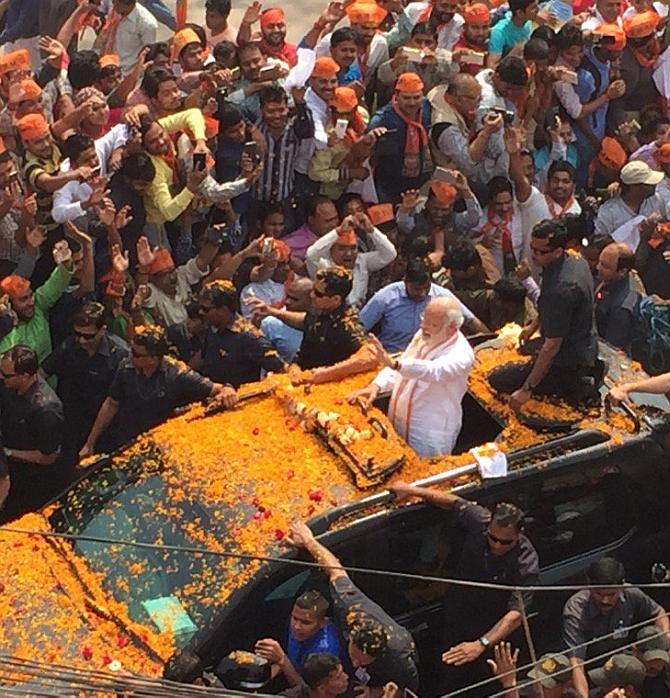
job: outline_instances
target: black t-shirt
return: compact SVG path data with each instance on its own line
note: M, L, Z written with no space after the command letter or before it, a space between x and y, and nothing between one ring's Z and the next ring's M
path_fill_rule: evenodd
M110 387L109 396L119 404L118 412L113 422L103 435L100 448L104 450L112 450L166 420L172 415L175 409L193 402L201 401L210 396L213 388L212 382L171 357L165 357L156 372L148 377L133 367L130 359L126 359L121 365Z
M537 553L533 545L525 535L521 534L517 543L506 554L498 556L491 553L487 538L487 531L491 516L489 510L476 504L463 500L455 508L458 525L465 531L464 547L455 573L457 578L475 581L515 586L531 586L537 584L539 571L539 562ZM505 591L461 587L454 590L463 600L461 610L472 623L479 627L471 629L476 633L485 632L509 610L518 610L518 600L515 594ZM523 599L526 610L531 607L533 596L532 592L524 592Z
M361 347L365 340L365 334L357 313L354 309L343 306L335 312L321 314L311 310L307 312L305 321L303 339L295 361L303 369L310 369L315 367L332 365L347 359Z
M360 676L366 672L369 676L367 683L370 687L380 687L392 680L401 688L407 688L415 692L419 690L416 650L412 636L406 629L395 621L380 607L359 590L348 577L339 577L330 584L336 623L346 639L348 639L351 620L361 616L373 619L385 628L388 638L388 645L385 654L377 658L356 675Z
M113 380L120 365L129 355L129 347L122 338L109 334L105 334L96 353L92 357L82 348L75 337L70 337L60 344L42 364L42 368L47 375L55 375L58 379L57 391L62 401L67 421L78 429L88 431L93 422L102 403L108 394Z
M202 355L203 361L201 372L215 382L237 386L259 380L261 368L269 372L281 372L284 368L284 363L271 343L263 336L247 330L238 330L234 328L220 330L208 329L204 338Z
M61 446L64 429L64 416L61 401L44 379L39 376L32 387L22 395L2 385L0 389L0 425L5 447L20 450L37 450L46 455L55 453Z
M185 321L171 325L167 328L166 335L171 347L173 347L179 359L185 362L190 362L194 355L202 350L203 341L202 340L202 335L194 335L190 334Z
M538 304L539 317L542 336L546 338L562 338L562 344L553 362L553 366L574 369L579 368L589 368L594 365L597 354L597 337L594 318L594 299L592 275L587 262L581 256L565 253L562 257L543 269L541 292Z

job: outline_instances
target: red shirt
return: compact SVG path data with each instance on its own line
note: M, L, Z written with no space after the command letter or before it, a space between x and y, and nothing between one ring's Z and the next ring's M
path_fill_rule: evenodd
M452 49L454 51L461 49L465 49L484 54L484 64L480 65L464 62L460 62L460 72L466 73L475 76L486 67L485 65L487 53L482 51L481 47L478 47L470 44L462 34Z

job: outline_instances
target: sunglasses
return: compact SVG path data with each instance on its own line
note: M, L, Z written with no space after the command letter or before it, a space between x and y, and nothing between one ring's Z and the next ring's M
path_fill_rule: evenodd
M330 297L330 294L317 290L319 289L313 288L313 292L316 297L319 298L323 298Z
M132 357L138 359L155 358L155 356L150 354L142 354L138 353L135 349L131 349L131 351Z
M203 315L215 309L215 307L213 306L207 306L201 305L200 308L199 312L202 316Z
M89 341L97 337L98 333L97 331L94 333L90 333L80 332L75 329L74 331L73 329L74 335L78 338L83 339Z
M509 546L515 543L517 539L503 539L499 538L493 534L490 530L487 530L487 535L492 541L501 545Z

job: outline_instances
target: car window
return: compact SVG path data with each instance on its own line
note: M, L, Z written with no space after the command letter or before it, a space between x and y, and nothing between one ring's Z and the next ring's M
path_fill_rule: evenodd
M532 495L526 510L526 531L537 549L542 568L609 544L625 536L635 525L634 508L629 505L632 499L628 481L616 468L606 467L584 470L583 466L553 473L545 473L532 479Z

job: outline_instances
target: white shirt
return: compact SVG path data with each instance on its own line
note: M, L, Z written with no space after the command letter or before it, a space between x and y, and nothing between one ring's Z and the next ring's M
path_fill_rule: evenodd
M158 315L156 322L168 326L185 321L187 317L186 304L192 296L192 287L209 273L209 269L201 271L198 267L195 259L190 259L187 263L177 268L177 289L174 297L169 296L159 289L152 283L148 284L151 294L144 303L144 307L156 311Z
M600 25L605 23L604 19L600 13L597 8L593 7L593 16L582 23L581 27L582 31L593 31ZM616 24L621 28L623 27L623 20L621 16L617 16L616 20Z
M326 149L328 141L328 136L326 132L326 127L330 113L330 106L322 99L309 87L305 94L305 105L311 114L314 125L314 135L312 139L302 139L299 146L295 162L294 168L296 172L306 175L313 155L316 150Z
M250 299L254 298L258 298L268 305L274 307L283 307L286 294L284 284L275 281L270 279L260 282L251 282L244 287L240 295L241 314L246 318L250 318L253 311L249 303Z
M137 61L139 52L146 46L155 43L158 23L151 13L141 5L137 3L134 9L125 17L121 21L117 27L114 48L114 52L119 56L121 70L126 75Z
M364 70L359 58L356 58L356 62L364 78L371 78L378 67L390 59L388 44L386 39L383 34L377 33L373 37L367 51L367 60L364 61L366 70ZM316 46L316 57L331 56L331 33L323 37Z
M445 342L431 349L423 345L422 331L419 330L399 360L399 369L384 368L373 381L383 391L392 390L388 416L397 431L421 457L433 457L451 453L461 428L462 420L461 402L466 391L469 373L474 361L474 353L468 341L460 331Z
M354 307L361 307L365 302L367 298L369 274L382 269L392 262L397 255L395 247L382 232L375 228L369 237L373 244L375 249L368 252L359 252L352 273L352 290L347 298L348 304ZM330 251L337 238L337 231L331 231L312 244L307 250L305 260L309 275L314 278L319 268L326 268L334 266Z
M85 182L71 181L53 193L53 198L52 217L56 223L63 223L66 221L73 221L86 215L86 211L82 208L81 203L88 201L92 193L92 189L90 185Z
M452 19L446 24L440 27L438 33L438 48L451 50L460 37L465 20L460 14L456 13ZM412 28L418 23L419 19L431 3L429 2L415 2L409 4L404 11L406 15L410 20Z
M514 199L512 216L508 226L511 233L513 250L517 263L530 258L530 231L524 226L524 217L518 201ZM490 252L501 274L504 275L503 252L501 246L492 248ZM488 216L488 207L483 211L475 237L479 234L483 234L483 228L489 223ZM499 220L496 216L492 222L494 226L499 224Z
M529 198L524 202L519 202L518 206L521 212L524 229L530 234L535 225L544 220L553 220L563 214L581 214L581 207L574 197L565 211L548 195L542 194L537 188L533 186Z

